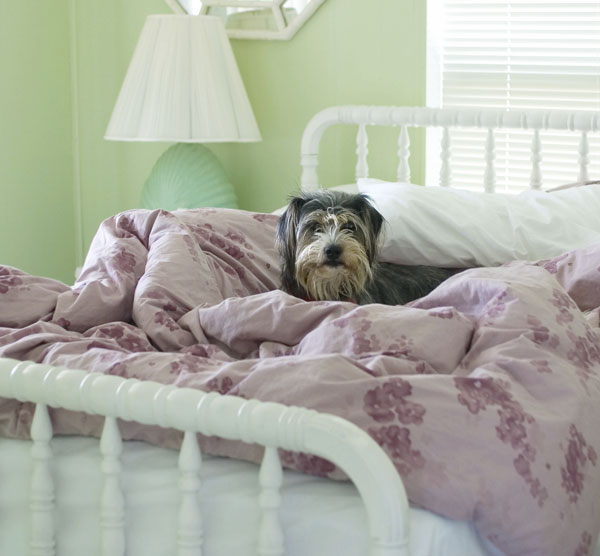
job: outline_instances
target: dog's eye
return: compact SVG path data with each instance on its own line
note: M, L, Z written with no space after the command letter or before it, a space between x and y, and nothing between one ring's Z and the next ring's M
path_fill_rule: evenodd
M323 231L323 229L321 225L315 223L310 226L310 229L311 233L316 234L322 233Z
M349 232L354 232L356 231L356 227L354 223L352 222L346 222L341 228L341 229L351 231Z

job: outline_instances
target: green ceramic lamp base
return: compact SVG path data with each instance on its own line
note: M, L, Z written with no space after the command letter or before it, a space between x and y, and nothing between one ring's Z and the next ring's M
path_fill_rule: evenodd
M221 164L213 153L206 147L197 143L177 143L166 150L156 162L142 189L141 208L172 210L203 207L217 207L238 208L234 187L229 181Z

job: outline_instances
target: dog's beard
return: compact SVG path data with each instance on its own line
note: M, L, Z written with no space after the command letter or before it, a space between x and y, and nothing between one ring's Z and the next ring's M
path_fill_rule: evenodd
M301 246L296 257L296 278L299 283L313 300L351 300L356 301L372 276L372 270L363 246L352 238L346 238L341 244L344 253L336 265L328 264L324 252L324 242L319 240Z

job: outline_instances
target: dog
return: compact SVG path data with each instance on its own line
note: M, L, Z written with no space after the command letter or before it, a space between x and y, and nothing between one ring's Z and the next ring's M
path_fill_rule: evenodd
M352 194L331 190L324 190L316 192L303 193L292 197L288 206L280 218L276 234L276 245L280 255L281 269L281 290L304 300L326 300L349 301L359 304L379 303L389 305L404 304L428 294L457 270L423 266L397 265L378 261L384 218L371 203L369 197L363 194Z

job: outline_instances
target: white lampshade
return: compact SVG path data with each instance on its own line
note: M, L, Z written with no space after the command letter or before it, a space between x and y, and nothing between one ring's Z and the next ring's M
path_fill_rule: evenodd
M181 15L152 15L147 18L110 120L105 136L108 140L187 142L191 143L257 141L262 139L227 36L221 19L217 17Z

